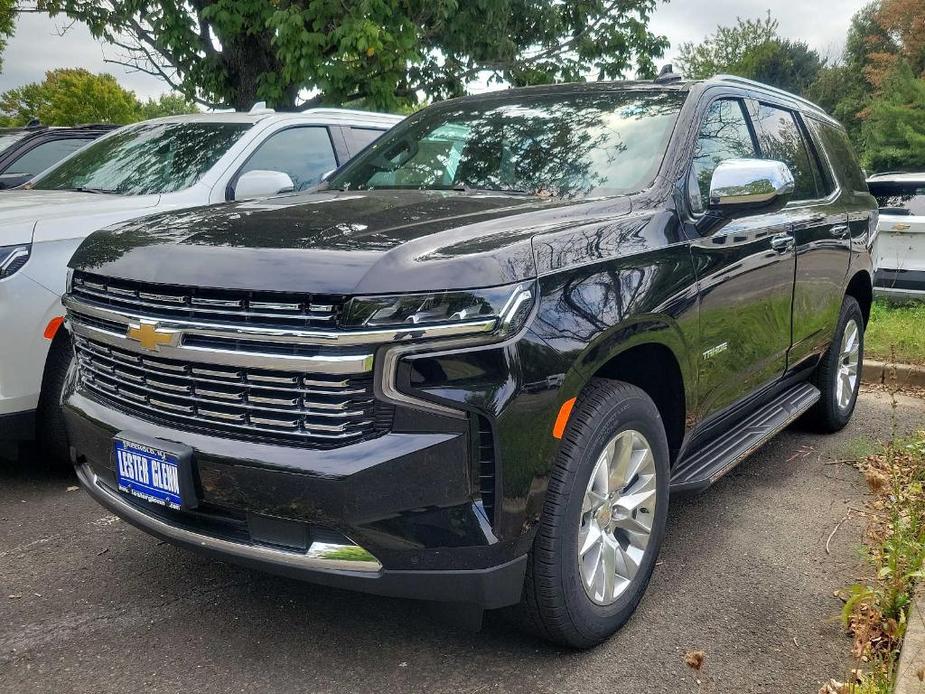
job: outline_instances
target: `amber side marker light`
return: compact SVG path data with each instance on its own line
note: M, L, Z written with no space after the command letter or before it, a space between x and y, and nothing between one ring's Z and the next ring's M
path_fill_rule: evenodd
M50 320L45 329L43 334L46 339L53 340L58 330L64 322L64 316L57 316Z
M561 439L564 434L565 429L576 400L577 398L573 397L562 404L558 413L552 432L554 438Z

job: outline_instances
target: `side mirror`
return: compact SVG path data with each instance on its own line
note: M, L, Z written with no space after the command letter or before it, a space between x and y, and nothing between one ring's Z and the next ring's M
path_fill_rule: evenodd
M241 200L268 196L294 191L294 184L289 175L283 172L266 170L252 170L241 175L233 186L234 200Z
M782 162L769 160L751 159L731 159L719 163L712 176L710 190L709 209L714 211L735 210L785 204L796 188L794 178L788 166Z

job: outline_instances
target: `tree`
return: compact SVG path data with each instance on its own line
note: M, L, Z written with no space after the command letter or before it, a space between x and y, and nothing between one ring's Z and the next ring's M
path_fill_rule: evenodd
M806 43L783 39L778 36L778 23L769 13L765 18L756 20L737 19L737 24L732 27L717 26L716 32L699 44L686 43L681 46L679 64L682 71L688 78L703 79L722 72L752 79L796 93L803 93L815 80L824 63L816 51L810 49Z
M915 77L925 77L925 0L883 0L873 13L874 31L867 39L870 62L866 72L868 78L875 86L879 86L883 80L890 76L901 62L905 62Z
M15 28L14 22L17 5L16 0L0 0L0 71L3 66L2 55L5 49L8 38L13 35Z
M669 42L648 30L648 22L658 0L466 0L322 0L307 2L251 0L31 0L30 10L64 15L87 24L93 34L124 51L120 62L159 76L188 98L209 105L247 109L260 99L278 108L294 108L303 90L318 92L301 106L350 103L359 99L380 110L412 105L422 99L439 99L463 94L468 84L484 74L517 85L581 79L590 74L598 78L619 78L637 64L643 76L654 74L654 58L661 57Z
M750 52L755 51L778 38L778 21L772 18L769 12L764 19L753 20L737 18L736 26L732 27L717 26L716 31L699 44L688 42L680 45L678 64L683 74L690 79L704 79L730 70L732 66L740 64Z
M925 80L918 78L908 63L902 61L882 82L882 95L871 103L863 128L867 148L864 157L865 163L875 171L902 170L922 170L925 166Z
M123 89L112 76L107 74L95 75L83 69L61 68L47 72L43 82L28 84L8 91L0 95L0 111L9 125L22 125L35 118L48 125L74 125L84 123L104 123L123 124L137 121L142 114L142 109L133 92Z
M162 94L157 100L149 98L144 102L138 104L138 109L139 119L144 120L166 116L179 115L198 112L199 110L195 103L176 93Z

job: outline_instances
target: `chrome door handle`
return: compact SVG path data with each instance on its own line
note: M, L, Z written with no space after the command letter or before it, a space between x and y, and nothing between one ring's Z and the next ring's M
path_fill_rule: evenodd
M775 236L771 238L770 243L773 250L779 253L783 253L788 251L794 247L795 243L794 237L788 233L784 233Z
M849 233L849 229L848 225L843 224L831 227L830 232L832 236L843 239L847 237Z

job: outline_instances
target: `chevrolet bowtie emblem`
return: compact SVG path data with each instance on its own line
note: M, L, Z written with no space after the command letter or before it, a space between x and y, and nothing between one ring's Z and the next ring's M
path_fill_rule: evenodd
M179 332L174 330L160 329L156 323L143 321L139 325L129 325L126 335L127 338L139 342L144 349L151 351L159 351L160 345L167 345L176 346L179 339Z

